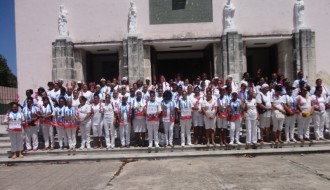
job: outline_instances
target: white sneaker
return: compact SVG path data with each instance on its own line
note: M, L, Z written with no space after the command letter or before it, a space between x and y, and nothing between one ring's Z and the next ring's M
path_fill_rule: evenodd
M192 146L192 143L188 143L188 146Z
M239 145L241 145L240 141L235 142Z
M290 143L290 140L288 139L284 142L289 143Z
M233 141L229 141L231 142L228 144L233 145L234 144Z

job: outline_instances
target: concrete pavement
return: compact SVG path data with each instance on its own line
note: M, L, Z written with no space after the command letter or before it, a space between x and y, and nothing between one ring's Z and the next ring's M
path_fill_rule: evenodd
M298 190L328 189L330 186L330 165L329 167L330 154L312 154L310 155L260 156L253 157L244 156L193 158L186 158L170 159L113 161L65 164L40 164L13 166L0 166L0 189L12 190L57 189L65 190L70 189L89 190L93 189L112 190L163 190L176 189L183 190L188 189L197 190L208 189L212 190L227 189L241 189L284 190L291 189Z

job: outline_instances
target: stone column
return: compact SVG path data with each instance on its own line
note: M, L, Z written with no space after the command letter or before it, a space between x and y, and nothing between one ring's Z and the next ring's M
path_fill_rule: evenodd
M214 76L223 77L222 56L221 56L222 54L221 43L215 42L217 43L213 43L213 53L214 61L213 59L214 67Z
M63 79L65 83L71 81L75 79L77 75L75 69L74 62L73 49L74 47L72 42L68 39L57 39L56 41L52 43L52 61L53 65L52 70L52 79L54 80Z
M119 58L119 79L121 80L122 77L128 77L128 61L127 56L128 58L127 51L127 40L125 40L124 39L122 48L119 48L118 54Z
M82 49L74 49L74 68L75 76L74 80L77 81L85 81L87 80L87 76L86 59L86 51Z
M151 47L149 45L145 45L144 48L144 77L143 75L144 79L147 77L149 77L151 80Z
M231 75L233 77L234 81L238 82L244 72L245 72L246 68L243 64L243 45L242 36L236 32L228 32L227 34L222 36L222 44L221 42L222 50L222 55L223 59L222 64L223 72L222 70L223 76L221 77L227 78L228 75Z
M305 76L307 77L310 84L314 84L314 82L316 79L316 66L315 45L315 32L314 32L310 29L300 29L299 32L293 34L294 38L294 52L295 72L296 70L295 74L296 76L297 72L302 70Z
M127 53L128 59L127 57L128 63L128 79L131 83L135 82L140 79L143 80L144 78L144 59L143 44L143 40L138 38L138 36L133 35L129 35L127 41Z

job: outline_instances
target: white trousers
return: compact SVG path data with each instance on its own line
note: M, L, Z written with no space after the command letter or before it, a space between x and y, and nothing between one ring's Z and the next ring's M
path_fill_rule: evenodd
M92 125L93 135L95 137L101 137L102 135L103 122L99 123L101 124L93 125L95 124Z
M166 145L173 145L173 132L174 122L167 121L162 123L164 123L164 124L166 143Z
M8 134L10 138L11 146L11 151L12 153L16 152L24 150L23 149L23 145L22 132L20 131L8 131Z
M58 136L58 141L60 149L61 148L63 148L63 146L67 146L68 144L68 140L65 132L63 127L56 127L57 132Z
M38 148L38 127L36 126L30 126L25 128L24 128L26 136L26 148L29 150L31 150L31 148L36 149ZM31 141L32 139L32 143Z
M245 120L246 128L246 143L257 143L257 120L253 120L247 119Z
M78 129L74 128L65 128L65 132L67 137L68 137L68 140L69 148L72 149L76 147L76 130Z
M106 145L109 149L109 147L115 147L115 131L116 133L115 128L113 122L113 121L108 122L104 121L104 124L105 136ZM111 138L111 143L110 141Z
M91 125L91 121L88 121L88 122L81 124L80 124L81 140L81 148L84 148L86 146L88 148L92 147L90 145L90 139Z
M297 115L293 115L291 116L287 116L285 119L285 132L286 140L294 139L294 134L295 124L297 119Z
M298 138L300 139L305 138L309 138L309 128L311 117L302 117L302 116L300 113L298 116Z
M260 121L259 125L261 129L264 128L270 128L271 121L271 117L265 117L261 115L260 117Z
M159 147L159 141L158 134L159 126L159 122L157 121L147 121L146 123L148 131L148 137L149 143L149 147L152 147L153 145L153 141L155 145L157 147Z
M273 132L280 131L282 131L285 118L277 118L274 116L272 116L273 130Z
M192 120L190 119L186 119L188 120L180 120L181 132L181 144L182 146L185 145L185 136L187 139L187 141L186 141L189 146L191 143L191 132Z
M314 133L316 138L324 138L324 133L323 135L324 127L325 123L327 119L327 113L325 112L314 112L313 116L314 126Z
M55 144L54 135L54 133L52 125L48 124L41 124L41 132L42 130L44 140L45 148L48 148L50 144L51 148L54 148Z
M121 145L124 146L128 145L129 147L130 143L130 136L131 124L129 123L123 123L125 124L121 124L119 127L120 133Z
M235 138L236 142L239 142L240 133L241 123L241 119L237 119L236 121L230 121L230 142L233 142Z

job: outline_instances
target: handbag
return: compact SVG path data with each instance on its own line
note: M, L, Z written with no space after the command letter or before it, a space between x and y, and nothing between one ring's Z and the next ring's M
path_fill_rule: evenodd
M157 130L161 133L165 133L164 123L162 121L160 122L159 123L159 130Z
M280 119L284 119L285 117L285 115L278 110L274 110L275 116L275 118Z

